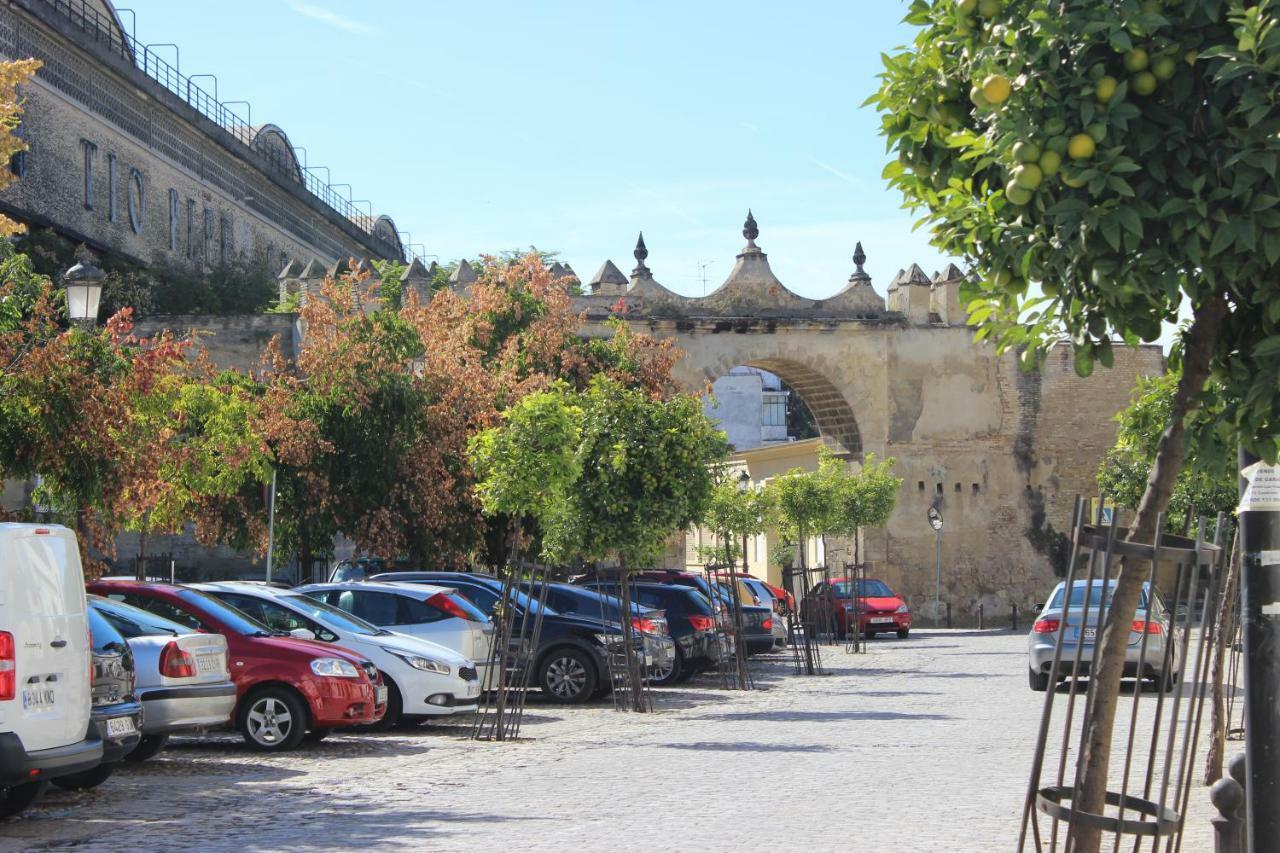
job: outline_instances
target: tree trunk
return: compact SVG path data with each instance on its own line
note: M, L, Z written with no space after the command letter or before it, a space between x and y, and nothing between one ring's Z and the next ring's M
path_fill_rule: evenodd
M1238 593L1239 572L1236 547L1233 547L1228 566L1228 571L1215 620L1210 671L1210 683L1212 688L1211 709L1211 737L1205 766L1204 785L1211 785L1222 777L1227 727L1224 704L1224 659L1228 648L1235 638L1234 607ZM1237 533L1236 546L1239 542Z
M1147 581L1150 567L1146 560L1121 561L1116 584L1091 676L1094 698L1086 723L1086 739L1080 763L1080 795L1073 804L1079 812L1103 814L1115 715L1131 625L1143 584ZM1154 540L1159 514L1166 509L1185 456L1185 428L1187 416L1199 405L1198 398L1208 378L1210 365L1227 307L1225 295L1216 292L1193 310L1193 321L1187 333L1181 375L1171 406L1169 425L1160 438L1148 483L1127 537L1129 541L1148 543ZM1099 853L1101 830L1078 824L1073 829L1076 853Z

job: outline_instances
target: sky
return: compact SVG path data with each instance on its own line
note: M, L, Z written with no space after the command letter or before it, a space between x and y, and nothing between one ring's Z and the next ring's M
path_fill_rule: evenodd
M881 55L910 39L899 0L773 2L702 0L500 2L421 0L222 0L217 5L171 0L127 0L121 21L144 43L176 42L182 74L216 74L220 100L252 102L252 122L281 125L310 167L327 166L333 182L393 218L405 242L440 262L529 246L556 252L587 282L607 257L629 273L637 233L643 230L656 280L687 296L710 292L726 278L744 241L740 230L749 207L760 225L759 242L781 282L804 297L827 297L848 282L855 243L862 240L872 281L881 294L897 270L917 261L929 274L946 264L880 176L887 157L875 110L859 106L876 87ZM173 48L155 47L156 54L171 61Z

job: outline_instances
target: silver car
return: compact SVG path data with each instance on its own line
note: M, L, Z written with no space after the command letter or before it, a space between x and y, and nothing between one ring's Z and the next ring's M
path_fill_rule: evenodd
M1065 582L1057 585L1034 623L1028 638L1029 683L1032 690L1044 692L1048 687L1056 648L1060 635L1063 643L1056 676L1059 681L1069 677L1076 666L1078 653L1081 675L1087 675L1092 662L1095 645L1100 636L1099 611L1110 604L1116 584L1114 580L1107 583L1104 605L1102 581L1073 581L1069 603L1064 608ZM1167 607L1159 592L1148 583L1143 586L1128 640L1124 677L1152 681L1166 691L1171 691L1178 681L1181 665L1178 643L1173 640L1174 625ZM1170 648L1168 666L1165 659Z
M188 627L112 599L90 595L89 604L125 638L133 655L136 674L136 694L142 705L142 740L126 758L131 761L140 761L152 757L164 747L171 734L228 725L236 703L236 687L229 675L226 639L221 634L192 632Z

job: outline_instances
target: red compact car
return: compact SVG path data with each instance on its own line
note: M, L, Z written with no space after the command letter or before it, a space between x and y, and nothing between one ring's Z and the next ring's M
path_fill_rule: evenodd
M295 748L310 731L310 738L317 741L331 729L375 722L385 714L386 690L376 666L348 650L276 632L230 606L202 592L177 585L113 580L87 584L90 592L129 604L202 632L222 634L228 642L228 664L237 689L237 703L233 721L249 746L265 751L280 751Z
M858 582L858 608L861 612L858 627L866 637L871 638L882 632L896 632L898 638L908 638L912 620L909 608L905 601L880 580L867 579ZM853 580L845 578L836 578L816 585L802 601L801 612L802 621L820 623L833 617L839 636L847 636L854 616Z

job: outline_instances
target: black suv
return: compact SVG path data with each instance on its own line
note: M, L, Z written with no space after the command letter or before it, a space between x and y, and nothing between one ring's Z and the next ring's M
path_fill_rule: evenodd
M544 609L539 644L531 659L530 682L537 685L549 699L577 705L609 692L612 688L603 637L621 637L623 627L616 621L604 621L587 613L561 614L548 604ZM454 588L491 618L502 593L502 581L494 576L461 572L393 572L373 576L370 580L429 584ZM536 617L538 602L519 590L513 590L517 632L525 619ZM633 637L637 654L644 655L644 639L638 634Z
M123 636L93 607L88 607L87 613L91 636L93 677L92 690L91 726L103 743L103 759L97 767L69 775L53 778L53 784L66 789L82 789L96 787L108 779L116 767L140 743L142 706L135 694L135 671L133 655Z
M718 662L720 649L712 606L707 597L694 588L682 585L632 581L629 585L633 602L644 607L665 610L668 628L676 646L676 660L669 674L654 680L655 684L666 685L686 680L700 671L715 667ZM617 596L620 592L618 581L601 579L580 582L579 586Z

